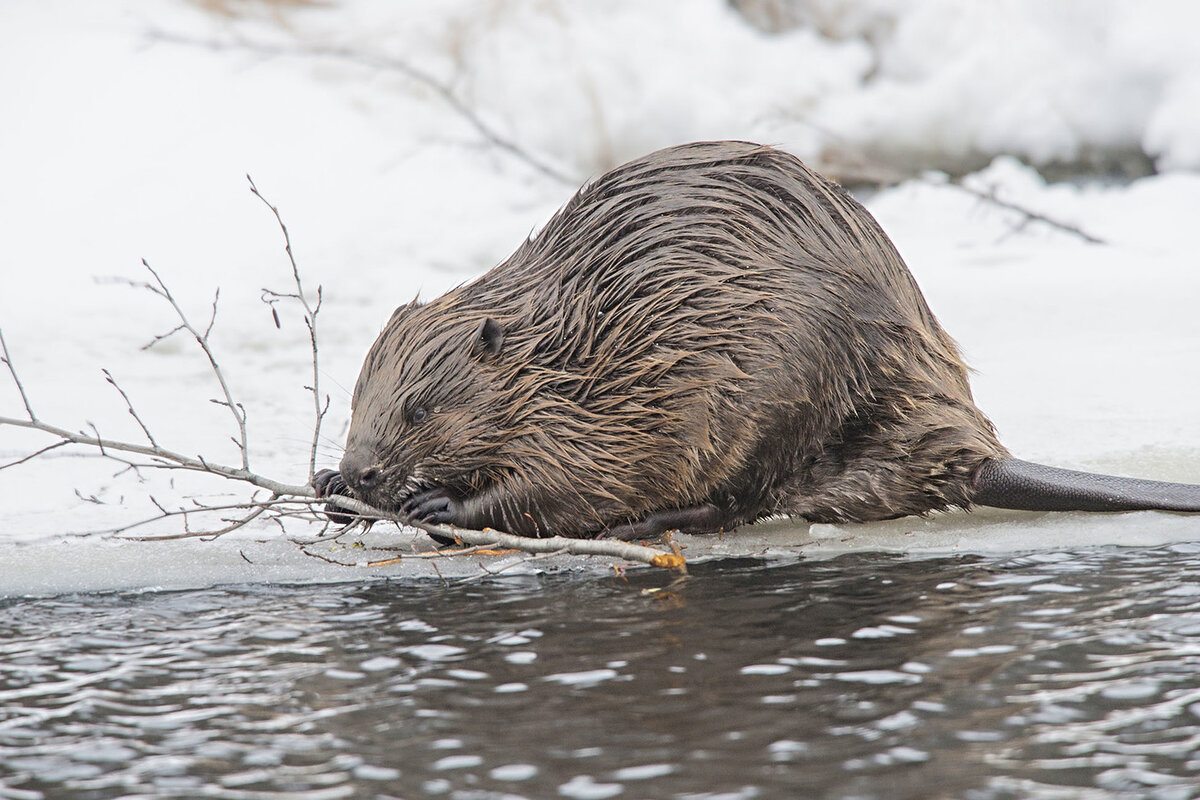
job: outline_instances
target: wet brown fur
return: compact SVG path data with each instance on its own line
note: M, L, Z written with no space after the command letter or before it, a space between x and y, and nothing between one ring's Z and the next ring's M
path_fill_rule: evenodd
M668 148L619 167L587 186L507 260L475 281L430 301L399 307L370 351L356 386L343 475L357 496L390 509L419 493L440 487L459 503L455 524L532 535L592 536L667 511L712 505L716 516L704 528L733 526L778 514L818 521L868 521L970 504L972 474L985 458L1008 455L973 401L959 350L934 317L894 246L862 205L785 152L745 142L711 142Z

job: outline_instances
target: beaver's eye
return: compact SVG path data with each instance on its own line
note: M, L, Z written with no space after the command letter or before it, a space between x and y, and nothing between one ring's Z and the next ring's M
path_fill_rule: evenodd
M427 418L428 414L427 410L423 407L417 407L411 414L412 423L419 424Z

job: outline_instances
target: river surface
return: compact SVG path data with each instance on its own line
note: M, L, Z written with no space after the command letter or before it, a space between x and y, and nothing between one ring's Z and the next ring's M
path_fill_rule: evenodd
M0 798L548 798L785 798L1200 798L1200 545L1179 544L1157 549L1089 549L1028 555L917 558L869 553L784 563L739 558L694 565L685 581L648 569L495 577L460 585L416 578L312 586L244 585L191 591L77 594L5 601L0 613Z

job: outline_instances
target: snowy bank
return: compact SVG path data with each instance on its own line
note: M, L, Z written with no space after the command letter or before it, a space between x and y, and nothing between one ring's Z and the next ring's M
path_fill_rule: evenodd
M283 308L279 330L258 297L263 287L286 289L291 278L278 227L244 183L247 171L288 222L306 283L323 286L322 381L332 400L321 462L335 464L361 359L395 304L467 281L501 260L572 194L579 179L658 146L717 136L770 140L820 163L852 149L902 171L936 153L944 165L991 163L965 182L1102 238L1097 246L931 178L913 180L866 198L974 368L976 397L1018 455L1064 466L1199 482L1200 278L1192 236L1200 190L1200 127L1195 121L1196 59L1184 42L1190 6L1111 2L1075 8L1013 2L992 13L954 3L864 4L862 13L767 35L720 2L637 4L338 3L318 6L230 3L234 17L184 3L13 0L0 7L0 61L17 80L0 83L0 219L0 324L36 409L48 421L134 441L143 435L99 370L111 370L165 446L235 462L228 411L207 402L219 392L203 359L183 338L139 349L176 323L161 300L109 277L146 280L138 260L148 258L197 320L207 320L216 287L222 292L213 340L235 393L248 410L252 461L263 474L298 483L305 477L311 422L306 334L297 312ZM269 566L255 573L238 554L248 540L154 547L63 536L120 525L188 495L229 496L232 486L122 473L88 453L58 453L0 473L8 502L0 513L0 547L17 555L0 559L0 593L361 575L282 551L269 528L247 534ZM1141 543L1200 537L1199 522L1168 514L1007 518L1006 548L1044 547L1048 542ZM867 548L920 550L913 536L956 552L994 546L997 528L971 515L945 516L815 537ZM1082 152L1143 153L1164 171L1126 183L1050 183L1003 152L1036 162L1084 160ZM26 455L46 440L2 429L0 464ZM15 388L0 379L0 416L24 416ZM1000 56L1019 81L986 72ZM564 180L536 168L522 153L551 166ZM420 67L422 79L406 76L397 63ZM1048 538L1048 524L1077 538Z

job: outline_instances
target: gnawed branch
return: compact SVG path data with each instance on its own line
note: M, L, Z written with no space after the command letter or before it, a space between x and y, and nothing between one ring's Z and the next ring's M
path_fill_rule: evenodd
M185 530L184 534L143 538L202 538L215 537L244 526L277 505L286 503L311 505L329 502L355 513L364 521L388 521L419 528L429 533L470 546L511 549L534 554L563 552L578 555L610 556L671 569L683 569L685 561L681 555L649 547L608 539L574 539L562 537L529 538L493 531L478 531L411 521L402 515L381 510L355 499L336 495L329 498L318 498L311 485L294 485L275 480L240 467L230 467L197 457L193 458L161 447L119 441L72 431L40 421L0 417L0 424L44 432L61 439L51 447L69 444L97 447L102 453L130 453L145 456L153 460L137 466L145 468L183 469L248 483L273 493L273 498L265 503L247 502L221 507L199 507L187 513L195 514L201 511L240 510L251 512L249 516L221 529L200 531ZM160 515L103 532L123 533L135 527L175 516L187 517L183 510L171 511L159 505ZM309 519L321 523L317 512L313 511Z
M611 556L667 568L681 568L685 562L681 555L612 539L576 539L557 536L538 538L523 537L491 530L477 531L408 520L403 515L385 512L352 498L335 495L327 499L340 507L352 511L367 520L387 520L420 528L425 532L473 546L496 547L537 554L551 553L560 551L577 555Z

